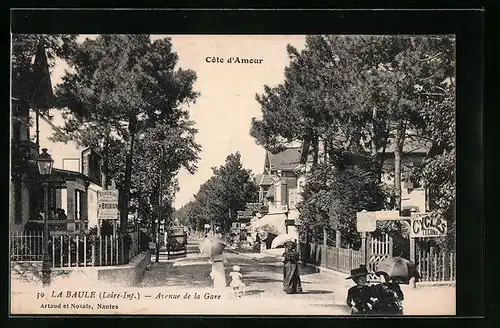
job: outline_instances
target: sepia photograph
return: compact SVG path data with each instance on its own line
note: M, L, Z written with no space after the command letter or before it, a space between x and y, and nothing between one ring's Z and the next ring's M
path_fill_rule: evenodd
M350 34L244 34L12 34L11 38L10 179L9 247L11 315L308 315L356 317L456 315L457 250L456 245L456 35Z

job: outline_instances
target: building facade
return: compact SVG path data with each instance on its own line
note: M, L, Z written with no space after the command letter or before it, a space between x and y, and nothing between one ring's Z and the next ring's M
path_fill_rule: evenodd
M52 173L48 178L48 221L51 234L76 234L82 231L86 231L93 225L97 224L97 192L100 188L96 181L87 175L82 173L82 151L73 143L57 143L49 140L53 133L53 123L44 117L39 119L39 146L34 141L37 135L35 127L29 125L30 120L13 117L11 160L10 205L10 226L12 231L22 232L29 230L43 230L43 221L45 196L41 178L38 172L36 160L41 148L47 148L54 161ZM37 118L31 113L31 122ZM14 100L13 107L17 105ZM17 112L14 107L13 113Z

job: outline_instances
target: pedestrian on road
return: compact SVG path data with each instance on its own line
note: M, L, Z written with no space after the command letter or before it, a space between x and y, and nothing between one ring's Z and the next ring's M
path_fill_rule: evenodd
M238 265L234 265L236 266L233 266L233 271L229 274L232 279L231 284L230 282L230 287L233 288L233 292L236 297L241 297L244 293L244 289L245 285L242 281L243 276L240 272L240 268Z
M226 288L227 286L225 270L225 265L227 261L224 256L222 249L220 254L211 254L209 261L212 265L212 269L210 275L212 279L214 284L214 288L222 290ZM216 242L223 243L221 236L220 228L217 228L216 232L216 236L212 237L212 242Z
M369 285L368 287L366 276L368 275L368 271L365 265L360 265L360 267L350 271L350 276L345 279L351 279L357 284L348 290L347 299L347 304L351 309L351 315L365 315L370 313L373 307L373 303L376 299L371 299L373 295L372 290Z
M288 294L293 294L300 293L304 290L302 290L298 264L299 259L299 255L296 249L295 242L290 241L285 244L285 251L283 254L283 261L284 265L283 272L283 287L284 291Z
M203 245L207 243L208 241L208 234L205 234L204 237L203 241L199 244L199 249L200 253L202 253L202 249Z

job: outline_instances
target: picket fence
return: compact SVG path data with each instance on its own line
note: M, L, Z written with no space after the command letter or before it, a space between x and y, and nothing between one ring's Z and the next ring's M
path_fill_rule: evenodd
M68 235L54 235L49 237L49 254L51 261L52 267L65 267L108 266L126 264L131 257L137 255L135 249L130 245L129 254L124 254L124 241L122 237L118 236L112 236ZM12 261L43 261L43 232L39 231L34 232L12 233L10 240L10 253ZM134 239L133 232L131 238Z
M452 252L436 252L431 247L429 251L421 250L417 253L417 257L416 261L417 269L420 275L420 281L428 282L431 281L456 281L456 254Z
M299 247L301 262L307 263L345 273L349 273L352 269L356 268L365 263L363 252L351 249L340 248L314 244L315 243L300 243ZM452 252L436 252L432 247L429 251L419 250L416 255L416 263L419 274L419 281L424 282L439 282L456 281L456 254ZM385 238L381 240L372 239L370 250L368 267L369 271L375 271L379 262L388 256L392 256L392 240ZM377 280L372 274L369 279Z
M302 262L324 267L330 269L345 273L349 273L351 269L359 267L359 265L364 263L364 256L363 252L351 249L319 245L312 243L300 243L300 256Z

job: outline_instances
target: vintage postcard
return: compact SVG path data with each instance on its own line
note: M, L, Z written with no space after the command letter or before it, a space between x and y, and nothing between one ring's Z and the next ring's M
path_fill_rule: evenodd
M306 315L361 316L455 315L456 258L455 223L455 35L284 35L12 34L11 70L10 297L11 315L131 315L159 314L168 315Z

